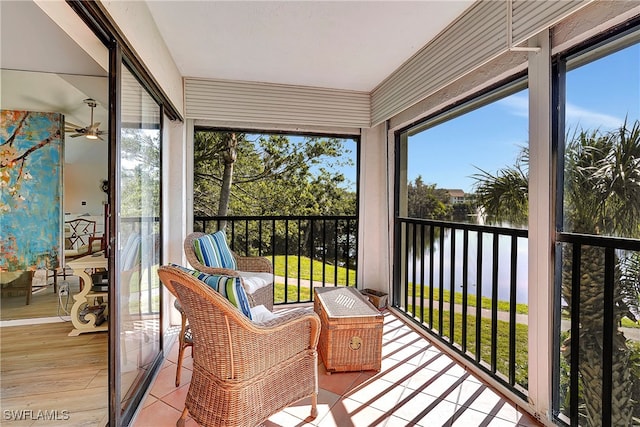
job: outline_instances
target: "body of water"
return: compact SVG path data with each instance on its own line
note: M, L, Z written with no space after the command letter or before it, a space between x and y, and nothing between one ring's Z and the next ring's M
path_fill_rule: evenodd
M444 254L442 266L440 262L441 244L439 236L435 236L433 244L425 243L423 251L418 250L415 259L415 277L414 273L414 264L413 249L410 250L407 270L409 281L418 284L422 283L426 286L430 286L430 251L433 251L433 288L439 288L441 269L443 274L443 287L446 291L451 289L452 267L453 272L455 292L462 292L464 251L467 251L468 259L467 275L468 293L472 295L476 295L479 283L477 275L478 267L478 237L476 232L469 231L468 236L468 245L464 247L463 230L456 230L455 257L451 258L451 230L446 230L443 241ZM494 266L497 262L498 272L497 279L499 300L510 301L511 272L511 236L501 236L497 237L498 255L496 260L493 255L494 234L482 233L482 254L481 295L491 298L494 278L493 274ZM528 303L528 238L517 238L516 248L517 252L516 264L516 302L521 303Z

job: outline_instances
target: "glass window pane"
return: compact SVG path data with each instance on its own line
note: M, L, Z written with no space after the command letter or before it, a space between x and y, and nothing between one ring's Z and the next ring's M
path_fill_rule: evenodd
M400 243L396 246L400 286L400 307L446 341L493 372L500 379L518 391L525 392L528 386L528 275L528 244L526 230L528 217L528 89L520 90L522 82L493 93L417 126L400 135L398 163Z
M564 231L589 234L629 237L637 237L640 233L640 101L640 44L636 44L567 72L566 79L565 133L566 137L564 177Z
M120 183L120 201L118 223L118 235L120 262L120 306L121 374L122 404L123 410L138 390L140 384L149 373L148 368L160 352L160 298L158 277L156 272L159 264L160 176L160 108L141 86L124 65L122 71L122 110L121 147L119 163Z
M603 413L611 413L611 420L603 421L612 425L633 425L640 416L640 406L634 403L640 401L640 374L633 366L640 357L640 336L638 326L640 315L640 254L638 242L640 238L640 45L637 41L640 33L636 32L634 44L615 50L606 45L598 50L583 53L567 61L565 116L565 134L562 208L563 244L559 245L561 259L559 277L561 292L559 351L555 358L558 371L557 412L561 418L571 417L571 401L575 402L573 410L580 425L601 425ZM578 355L577 362L572 365L571 355ZM625 242L610 237L625 237ZM578 328L572 336L571 326ZM620 45L622 39L611 41ZM572 386L571 369L574 373Z
M528 171L528 90L523 90L416 133L409 133L407 144L407 216L414 218L452 220L457 222L498 224L525 227L527 222L527 206L526 199ZM482 209L483 201L496 201L495 205ZM490 192L502 191L498 197ZM507 201L505 196L514 196Z

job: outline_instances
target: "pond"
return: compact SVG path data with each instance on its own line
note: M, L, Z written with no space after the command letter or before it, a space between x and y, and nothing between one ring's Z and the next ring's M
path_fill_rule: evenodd
M443 239L436 235L431 245L427 231L423 250L417 252L415 258L413 248L409 248L409 255L407 266L409 282L422 283L429 287L430 274L431 252L433 256L433 283L435 288L440 287L440 273L442 269L442 283L445 290L451 290L452 264L453 268L454 286L455 292L462 292L463 280L464 256L465 250L468 258L467 273L468 293L476 296L478 283L478 233L474 231L469 231L467 245L464 244L464 230L455 230L455 250L453 258L451 252L452 241L451 234L451 229L445 229ZM497 264L498 300L509 301L510 297L512 254L511 236L501 235L497 236L497 256L494 260L494 234L482 233L481 296L492 298L494 268ZM524 237L513 237L516 241L515 251L516 293L516 302L526 304L528 300L528 239ZM444 249L444 255L441 264L441 245Z

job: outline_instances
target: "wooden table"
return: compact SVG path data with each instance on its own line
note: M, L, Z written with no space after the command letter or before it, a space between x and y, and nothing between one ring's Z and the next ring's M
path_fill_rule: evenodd
M314 288L314 310L321 318L321 330L319 344L319 351L325 366L327 373L342 371L381 370L381 361L383 316L374 306L353 287L328 287L326 288Z
M106 317L108 314L107 306L108 292L96 292L92 291L92 277L86 270L107 269L107 260L102 252L99 252L94 254L75 259L67 263L66 266L72 269L74 274L84 281L84 285L79 293L73 296L75 302L72 307L71 312L71 320L74 328L67 336L77 336L82 333L104 331L108 330L108 323L105 318L101 324L97 324L100 317L94 312L88 310L88 308L95 307L104 307L104 311L101 315Z

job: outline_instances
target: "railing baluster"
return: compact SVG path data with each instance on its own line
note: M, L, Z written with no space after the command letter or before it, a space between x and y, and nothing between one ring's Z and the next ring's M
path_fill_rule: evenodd
M310 237L309 240L309 256L311 260L310 265L310 279L313 284L314 278L314 274L315 248L315 237L314 233L315 227L315 220L311 218L309 225L310 229L309 230ZM313 300L313 292L311 292L311 297ZM325 286L324 281L322 284L323 288Z
M443 333L443 321L444 299L444 236L445 230L443 226L439 227L440 232L439 243L439 296L438 331L439 336L442 337Z
M357 285L358 282L358 271L357 267L359 246L358 234L359 230L359 222L355 219L346 219L350 222L353 221L355 226L353 227L354 257L355 262L354 265L354 280Z
M412 231L413 244L412 255L412 313L414 317L416 313L416 292L417 260L417 229L418 225L414 225Z
M263 256L263 223L262 219L258 219L258 256Z
M323 243L322 248L323 246L322 259L322 279L323 283L326 283L326 221L323 217L322 224L322 239Z
M579 320L580 318L580 287L581 265L581 244L574 244L572 252L572 273L571 298L571 340L570 344L571 348L570 353L570 411L571 427L577 427L579 424L579 358L580 354L579 350L580 334Z
M615 258L614 248L609 247L605 249L605 273L603 302L604 306L603 313L604 317L603 322L603 339L602 372L602 425L605 426L611 425L612 419L612 403L613 381L613 337L615 333L614 316Z
M463 258L462 275L463 273L462 282L462 329L462 343L461 347L463 355L467 350L467 320L468 312L467 314L468 306L468 250L469 236L468 231L466 228L463 232Z
M298 276L297 285L297 299L299 303L301 299L301 256L301 220L302 219L298 218L297 226L298 230L297 253L298 262L297 265ZM310 281L310 287L312 287L312 283Z
M338 239L338 221L336 218L334 221L334 283L337 287L338 285L338 268L339 264L338 259L339 244Z
M245 221L245 256L249 256L249 221L247 218Z
M350 246L351 242L350 229L350 222L347 218L346 223L346 240L345 244L346 248L345 258L346 262L345 266L346 274L346 286L350 286ZM357 287L357 282L353 285Z
M499 262L499 236L495 231L492 235L493 252L492 253L492 263L493 267L492 274L492 296L491 319L491 354L490 358L491 362L491 372L495 374L497 371L497 340L498 330L497 332L498 324L497 314L498 294L498 285L499 275L498 275L500 263Z
M451 227L451 236L450 259L450 286L449 309L450 343L454 344L455 340L455 281L456 252L456 229Z
M475 358L476 364L480 364L481 358L481 349L482 327L482 288L483 282L482 278L483 268L483 240L484 236L482 231L478 231L477 236L477 266L476 279L477 283L476 288L476 343Z
M405 236L404 240L405 242L404 259L404 270L405 274L404 281L402 289L404 289L404 304L403 306L404 310L408 310L409 300L408 301L409 295L408 289L409 283L409 256L408 258L409 250L409 235L411 224L406 224L404 232L405 232Z
M274 271L274 277L276 272L275 269L275 259L276 249L275 245L276 227L276 221L275 217L272 221L271 245L271 261ZM274 281L274 289L275 287L275 279ZM275 288L274 290L274 298L275 296ZM285 270L285 275L287 274Z
M420 231L421 229L420 240L420 258L421 262L420 269L421 274L420 281L420 321L424 323L424 300L425 278L425 226L421 224Z
M434 288L434 243L435 239L434 226L430 224L429 229L429 328L432 329L433 327L433 310Z
M516 329L517 279L517 263L518 259L517 248L517 237L512 235L511 238L511 263L510 286L509 322L509 384L513 386L515 383L515 378L516 374L515 370L516 364Z
M285 287L284 298L284 302L287 303L288 301L288 280L289 276L288 271L288 265L289 243L289 221L288 217L285 221L285 234L284 232L285 238L284 264L285 276L285 282L284 289Z

